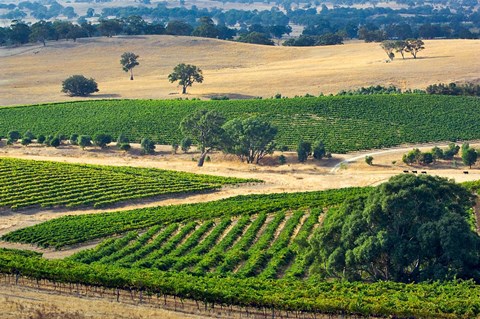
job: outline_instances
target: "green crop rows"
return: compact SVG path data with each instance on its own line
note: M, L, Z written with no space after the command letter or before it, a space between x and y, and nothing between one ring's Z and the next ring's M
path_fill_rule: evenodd
M299 210L287 213L283 211L271 214L263 214L237 218L227 217L217 221L209 220L202 222L193 221L182 225L172 224L165 228L154 226L140 236L135 230L119 238L106 240L94 249L81 251L68 259L84 263L100 263L132 268L155 268L161 270L185 271L198 275L213 273L219 276L258 277L268 279L279 278L297 271L295 269L301 267L298 278L308 273L309 262L305 262L306 247L296 244L303 238L307 237L318 222L321 209L312 210ZM236 225L240 225L242 232L237 230Z
M403 94L399 95L345 96L288 99L213 101L167 101L145 100L119 100L76 102L0 108L0 135L4 135L11 130L23 132L30 130L36 134L95 134L101 126L103 132L116 136L123 133L133 141L138 141L145 136L163 144L169 144L182 138L178 129L180 121L186 116L199 109L214 109L224 114L227 119L257 115L271 122L278 127L277 145L285 145L294 148L300 138L307 141L322 140L330 152L341 152L393 146L407 142L411 143L480 138L480 99L476 98L428 95Z
M154 169L69 164L54 162L23 160L18 159L0 158L0 207L16 209L31 207L45 207L64 206L68 207L85 206L101 207L122 201L166 194L195 192L220 188L223 184L231 184L252 181L233 178L219 177Z
M63 217L7 234L3 239L61 247L74 242L80 242L100 237L109 237L95 248L83 251L63 260L48 260L35 253L25 251L0 249L0 272L65 283L73 283L141 291L148 295L169 295L197 300L212 308L219 305L233 305L259 308L270 314L277 310L283 310L346 315L405 318L477 318L480 314L480 287L472 282L442 282L414 284L404 284L389 282L369 283L325 281L309 274L311 262L307 240L313 229L319 225L320 219L326 208L338 205L346 199L367 196L372 188L349 188L344 189L304 193L241 196L213 202L101 214Z
M365 196L371 188L346 188L346 189L301 193L239 196L212 202L138 209L137 210L74 216L67 216L55 219L30 227L15 231L3 236L3 240L35 244L45 247L61 247L134 230L141 230L157 225L167 226L176 223L198 222L207 220L237 216L248 216L263 213L272 213L289 209L294 209L314 207L325 207L341 203L348 197Z

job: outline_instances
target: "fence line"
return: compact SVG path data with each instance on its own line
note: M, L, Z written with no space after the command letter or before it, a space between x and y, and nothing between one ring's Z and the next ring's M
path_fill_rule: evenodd
M10 274L1 274L2 278L0 284L8 286L18 286L42 291L46 291L69 296L77 296L102 299L129 304L156 307L167 310L189 314L218 318L233 319L246 318L255 319L358 319L364 317L352 315L320 314L311 312L295 311L287 311L270 308L266 308L244 307L232 305L227 306L210 304L195 300L187 299L183 299L175 296L159 294L150 294L143 291L100 287L74 283L61 283L43 279L34 279L18 275Z

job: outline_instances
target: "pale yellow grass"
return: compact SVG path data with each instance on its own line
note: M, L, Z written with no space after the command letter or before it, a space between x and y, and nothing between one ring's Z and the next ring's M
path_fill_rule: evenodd
M0 55L2 59L3 75L0 81L0 105L7 105L74 100L60 92L62 80L75 73L95 78L101 91L89 98L168 98L181 97L179 88L167 80L167 76L178 63L188 63L198 65L204 72L205 80L203 84L195 84L189 91L188 97L200 97L219 94L246 97L262 96L269 97L279 93L288 96L325 93L335 93L343 89L350 89L372 85L395 85L401 88L424 88L431 83L459 81L477 81L480 77L480 61L477 57L480 50L480 40L439 40L425 41L427 49L419 53L419 59L396 59L391 63L385 63L386 56L377 43L353 42L337 46L300 48L263 46L200 38L163 36L124 37L79 39L75 44L71 41L48 42L46 47L35 45L12 49L0 48ZM122 71L119 61L121 54L126 51L133 51L140 56L140 65L134 69L135 81L130 81L128 75Z
M3 319L68 319L150 319L154 318L171 319L200 319L209 317L186 314L152 307L146 305L134 305L114 302L107 300L90 297L80 297L64 295L60 295L56 293L17 286L11 286L0 283L0 307L1 311L0 316Z

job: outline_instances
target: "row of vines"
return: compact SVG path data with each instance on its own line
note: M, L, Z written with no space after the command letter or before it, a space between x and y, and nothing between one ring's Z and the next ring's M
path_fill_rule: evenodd
M0 108L0 135L5 136L9 130L25 131L30 130L36 134L53 135L60 133L68 136L73 133L81 132L88 135L96 134L100 126L105 133L118 137L122 132L132 141L138 141L146 136L158 143L169 145L182 139L178 126L182 119L198 109L213 109L219 111L228 119L258 116L278 127L278 134L276 140L278 146L287 146L293 149L301 139L308 141L322 140L330 152L341 152L393 146L398 144L480 138L480 128L477 124L480 120L480 102L479 98L402 94L397 95L347 96L335 96L315 98L278 99L262 100L203 101L117 100L75 102Z
M414 284L405 284L390 282L367 283L351 282L327 282L314 278L303 280L291 279L265 279L260 277L242 278L235 277L197 276L183 272L167 272L156 269L126 268L96 263L88 264L80 263L69 260L47 260L37 256L19 251L0 249L0 272L33 278L39 280L45 279L61 283L76 283L99 287L141 291L145 294L151 294L159 296L166 295L195 300L211 305L235 305L243 307L249 307L343 315L347 314L399 318L473 318L480 315L480 287L472 282L442 282Z
M0 158L0 207L15 209L34 207L52 207L61 206L68 207L85 206L102 207L123 201L161 195L177 193L186 193L218 189L223 185L256 181L252 180L196 174L155 169L70 164L54 162Z
M304 208L322 208L341 203L348 197L354 197L365 196L370 192L371 188L346 188L316 192L272 194L264 195L247 195L234 197L217 201L203 203L136 209L136 210L61 217L30 227L14 231L2 236L1 240L34 244L44 247L53 247L58 248L135 230L143 230L156 225L172 227L173 223L182 223L206 221L216 218L224 218L237 216L241 217Z

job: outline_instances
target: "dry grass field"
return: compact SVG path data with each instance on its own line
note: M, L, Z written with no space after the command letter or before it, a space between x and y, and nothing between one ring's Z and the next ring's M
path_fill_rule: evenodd
M10 105L74 100L61 92L61 82L70 75L79 74L94 78L98 82L100 91L86 99L119 98L181 98L180 88L168 81L167 76L179 62L195 64L204 71L205 81L190 88L187 97L208 97L212 95L228 95L234 98L262 96L269 97L279 93L285 96L326 93L335 93L343 89L350 89L372 85L395 85L401 88L424 88L431 83L459 81L476 81L480 80L479 40L437 40L425 41L426 49L419 53L419 59L397 59L391 63L385 63L386 55L377 43L350 42L344 45L321 47L273 47L238 43L205 38L162 36L136 36L124 37L79 39L76 43L70 41L48 42L46 47L39 45L31 45L15 48L0 48L4 76L0 77L0 105ZM126 51L132 51L139 55L140 65L134 69L136 79L130 82L128 74L122 70L119 62L121 54Z

